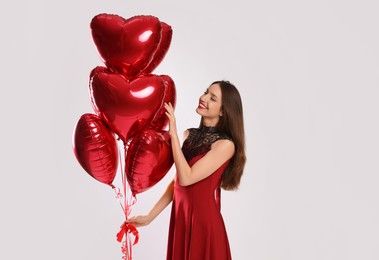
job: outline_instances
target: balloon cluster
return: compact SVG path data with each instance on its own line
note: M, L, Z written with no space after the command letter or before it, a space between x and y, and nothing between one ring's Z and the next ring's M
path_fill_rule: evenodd
M90 100L95 113L83 114L76 124L73 137L73 150L78 161L88 174L97 180L114 188L113 182L117 172L119 155L116 137L123 142L125 155L125 168L123 173L129 184L133 196L147 190L161 180L173 165L169 136L167 130L168 120L165 114L164 103L171 102L175 107L176 99L176 91L174 81L167 75L152 75L152 71L161 63L169 48L172 36L172 28L154 16L147 16L141 15L125 19L117 15L107 14L99 14L93 18L90 24L93 41L102 60L107 67L100 66L93 69L90 74L89 85Z
M126 198L126 187L128 183L133 196L147 190L161 180L171 168L173 161L169 136L167 131L168 119L165 114L164 103L170 103L175 107L176 99L176 91L174 81L167 75L156 75L150 74L164 58L170 46L172 35L172 27L152 16L136 16L126 19L117 15L99 14L93 18L90 25L94 43L100 56L106 67L98 66L91 71L89 82L89 91L91 103L95 114L87 113L82 115L76 124L73 136L73 150L78 161L88 174L97 180L112 187L116 192L118 199L125 201L121 204L127 221L130 211L130 207L136 202L130 203ZM123 259L132 259L132 243L128 236L131 232L135 237L134 244L138 243L138 232L134 226L125 221L117 235L117 239L120 243L125 236L126 238L122 245ZM118 167L119 157L122 172L123 196L113 184ZM124 152L124 164L122 161L115 136L123 142Z

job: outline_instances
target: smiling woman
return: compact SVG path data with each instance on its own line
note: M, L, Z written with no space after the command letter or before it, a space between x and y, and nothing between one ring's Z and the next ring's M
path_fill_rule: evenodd
M172 151L177 172L175 178L168 186L164 194L147 215L132 217L127 221L138 227L147 225L160 214L165 207L172 201L172 207L167 252L167 260L231 260L231 253L227 233L220 210L220 188L231 190L238 188L246 161L242 104L238 90L229 81L216 81L210 85L199 99L199 104L195 111L201 116L200 127L187 129L184 134L184 142L181 148L176 127L176 120L173 107L170 103L165 105L166 114L169 119L169 133L171 137Z

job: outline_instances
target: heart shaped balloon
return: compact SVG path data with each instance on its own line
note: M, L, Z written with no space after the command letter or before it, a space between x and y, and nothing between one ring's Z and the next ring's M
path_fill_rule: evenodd
M116 174L118 162L118 152L115 138L109 129L99 117L93 114L83 114L76 124L73 136L73 148L75 156L80 164L88 174L100 182L107 184L113 187L112 183Z
M165 89L165 93L163 99L163 103L171 103L175 109L176 103L176 91L175 84L171 77L167 75L160 75L161 79L164 81ZM169 123L169 121L166 114L165 115L166 110L163 105L157 112L155 117L154 118L151 122L149 127L156 130L165 130Z
M123 74L130 78L134 77L147 67L152 60L161 40L161 23L158 18L151 16L136 16L126 19L117 15L107 14L99 14L94 17L90 24L93 41L97 48L99 54L105 64L108 68Z
M163 22L161 22L162 31L161 36L161 40L152 60L150 63L141 73L150 73L161 63L165 56L166 55L171 43L172 37L172 27L167 24Z
M159 76L153 75L142 75L130 82L123 74L110 72L105 67L97 67L91 72L90 79L90 90L91 102L97 115L104 119L113 132L117 134L122 141L126 144L128 140L144 129L151 121L162 106L162 102L165 90L165 83Z
M170 169L173 163L173 160L169 136L168 132L159 132L151 129L147 129L133 138L127 151L125 162L125 173L133 195L143 192L150 188L160 181L167 173Z

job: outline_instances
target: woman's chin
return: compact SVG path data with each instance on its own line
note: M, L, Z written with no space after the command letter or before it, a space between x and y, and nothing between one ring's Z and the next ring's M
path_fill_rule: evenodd
M204 114L202 110L204 110L200 108L196 108L196 113L202 116L204 115L202 114Z

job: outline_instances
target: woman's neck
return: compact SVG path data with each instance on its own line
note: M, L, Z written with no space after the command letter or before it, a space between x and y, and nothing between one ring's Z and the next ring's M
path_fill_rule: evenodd
M209 127L216 127L217 124L219 120L217 117L217 119L215 118L211 119L205 118L203 117L202 119L202 123L200 123L204 126Z

